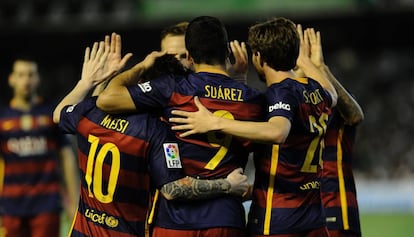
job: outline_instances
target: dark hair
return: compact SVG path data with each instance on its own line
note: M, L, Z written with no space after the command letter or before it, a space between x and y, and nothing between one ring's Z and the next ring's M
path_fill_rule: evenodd
M152 67L149 68L145 71L141 77L140 83L148 81L159 77L163 75L169 74L180 75L188 75L191 71L187 69L181 64L179 60L176 59L174 55L170 54L167 54L163 56L156 59Z
M194 19L189 23L185 36L185 44L190 56L192 57L195 63L204 63L212 65L217 64L224 64L229 52L228 47L228 39L227 32L224 26L220 20L214 17L208 16L201 16Z
M176 36L185 35L189 22L185 21L172 25L167 27L161 31L160 38L162 40L168 35Z
M281 17L279 17L260 23L254 25L249 28L248 39L248 44L252 52L253 53L260 52L261 58L271 67L276 70L287 71L295 68L297 59L299 53L300 41L296 26L291 20Z

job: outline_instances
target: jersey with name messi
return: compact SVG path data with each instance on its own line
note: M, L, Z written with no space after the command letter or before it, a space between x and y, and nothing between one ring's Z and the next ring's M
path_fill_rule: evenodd
M30 110L26 112L16 109L11 106L5 107L0 110L0 166L5 166L0 168L0 185L3 185L0 196L0 213L5 215L28 216L32 216L37 214L50 212L59 213L61 210L61 194L59 158L60 149L64 146L70 146L69 141L53 122L52 118L53 106L48 104L42 104L40 103L33 106Z
M323 163L321 191L322 202L325 208L327 226L329 230L346 230L355 233L360 233L360 226L358 205L357 201L355 181L352 169L352 162L354 146L356 134L356 126L346 125L338 110L334 109L333 115L329 124L325 138L325 146L323 158Z
M160 108L167 119L171 116L170 112L173 108L192 112L197 110L193 100L194 96L198 96L202 104L216 115L239 120L259 120L263 114L262 108L264 101L262 93L230 78L221 72L199 72L184 76L167 75L135 86L127 87L138 111L153 111ZM195 135L182 139L181 156L185 174L194 177L207 179L224 178L233 170L238 167L245 167L249 151L248 142L222 133L212 132L205 134ZM173 229L195 229L221 227L245 228L244 210L240 198L228 196L200 201L184 202L175 201L170 203L160 199L156 224L161 227Z
M70 236L144 236L145 224L149 201L150 177L147 169L156 170L156 175L164 178L168 182L183 177L178 166L166 169L169 154L175 153L178 159L178 146L174 135L168 126L155 117L144 114L109 115L95 107L96 97L92 97L76 105L66 106L61 113L60 126L64 132L77 135L79 164L81 181L80 200L78 209ZM169 148L168 153L164 151L164 147Z
M282 116L290 120L291 128L285 143L278 145L264 145L264 149L255 154L255 160L256 172L252 203L249 215L248 227L251 234L262 235L297 233L325 226L325 220L321 204L320 193L320 173L321 145L330 113L331 97L317 82L309 78L302 78L292 79L288 78L280 82L270 85L266 92L268 104L268 119L277 116Z

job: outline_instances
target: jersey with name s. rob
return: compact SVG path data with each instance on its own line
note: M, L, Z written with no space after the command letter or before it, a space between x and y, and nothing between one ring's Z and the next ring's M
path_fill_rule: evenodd
M110 115L98 109L95 104L97 96L87 99L76 105L64 107L61 114L60 126L64 132L77 135L78 154L81 183L80 198L79 205L70 236L120 236L124 237L145 236L145 223L149 207L150 177L149 172L153 172L167 182L182 178L181 172L178 166L174 169L166 169L168 162L179 159L179 149L174 135L168 126L157 117L146 114L122 114Z
M176 109L188 111L197 111L193 100L194 96L198 96L202 104L217 116L221 116L229 119L246 120L257 120L262 118L263 113L262 109L264 98L262 93L230 78L224 73L217 71L207 71L203 72L192 73L187 76L180 76L171 74L137 85L127 87L138 112L160 110L167 121L171 116L171 110ZM205 134L194 135L184 138L179 138L184 142L180 148L184 171L186 175L203 179L211 179L224 178L233 170L238 167L245 167L250 147L248 141L218 132L210 132ZM158 214L156 218L156 225L167 229L199 229L223 227L245 228L245 214L241 198L232 196L222 196L206 200L186 202L175 201L169 202L162 198L158 204Z
M252 203L248 220L248 227L251 234L263 235L299 233L305 231L320 228L326 225L320 198L320 165L323 140L329 116L331 112L331 97L321 86L318 82L309 78L286 78L280 82L270 85L266 92L268 108L268 119L277 116L283 116L291 122L291 128L288 136L283 144L266 144L263 149L255 153L255 165L256 171Z

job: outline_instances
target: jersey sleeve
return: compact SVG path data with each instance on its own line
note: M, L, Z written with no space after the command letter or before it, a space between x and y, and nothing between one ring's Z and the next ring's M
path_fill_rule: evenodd
M59 128L64 132L62 133L70 134L74 134L76 133L76 129L79 121L82 117L85 112L95 107L97 97L91 97L83 101L78 104L65 106L61 111L60 117Z
M152 131L150 144L150 148L148 156L149 171L153 182L156 188L161 188L165 184L179 179L185 177L185 176L182 170L182 163L180 155L180 146L178 141L168 125L156 118L152 122L151 128L153 127Z
M288 119L292 122L294 116L294 112L298 104L298 100L295 96L296 94L290 84L285 83L281 83L274 86L269 87L266 92L268 119L277 116L282 116Z
M170 99L173 94L175 86L175 78L171 75L166 75L153 80L148 81L143 83L139 83L135 85L126 87L128 90L138 112L147 112L152 111L155 109L160 109L168 106Z

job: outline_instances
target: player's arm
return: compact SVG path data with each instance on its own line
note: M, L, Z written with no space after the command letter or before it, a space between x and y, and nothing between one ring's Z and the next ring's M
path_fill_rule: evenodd
M332 73L329 68L324 61L322 46L321 41L321 36L319 31L316 31L312 28L306 30L310 43L311 61L324 72L327 77L334 87L338 94L337 107L341 114L347 124L351 125L356 124L360 122L364 119L364 115L361 107L351 94L346 90L343 86Z
M342 85L331 72L328 67L325 65L321 67L326 73L329 77L331 82L334 86L338 94L337 107L346 124L351 125L357 124L361 122L364 118L364 114L362 109L358 102L354 98Z
M161 52L155 51L147 55L145 59L130 69L123 72L113 78L108 84L104 91L98 96L97 103L97 107L102 110L108 113L112 113L131 112L136 110L134 102L128 91L127 86L133 85L137 84L140 78L144 72L154 64L155 59L162 56L166 54L166 51Z
M53 115L53 119L55 123L59 123L60 119L60 112L64 106L76 104L83 100L93 87L97 86L101 89L103 83L114 76L121 70L132 55L133 54L126 54L122 59L121 54L121 39L120 35L113 33L110 40L109 36L105 36L105 41L98 43L94 43L91 51L89 47L86 48L85 52L81 78L76 85L60 102L55 109ZM98 91L93 92L97 93Z
M229 195L244 196L248 194L250 187L247 176L243 174L243 168L238 168L233 171L225 178L220 179L206 180L193 178L188 176L183 178L166 184L162 186L160 190L161 194L168 200L194 200L207 199L223 195Z
M171 114L181 116L170 118L170 122L178 123L182 125L171 126L173 130L186 130L179 136L184 137L194 134L203 133L210 131L218 131L254 141L278 144L283 143L286 139L289 133L291 126L290 120L282 116L275 116L271 118L266 122L256 122L233 120L215 116L205 107L201 103L197 97L194 98L195 103L199 110L195 112L190 112L177 110L173 110Z
M68 216L71 221L76 210L78 205L79 191L79 179L76 174L78 173L77 165L76 161L77 161L75 154L70 146L65 146L60 149L60 155L63 173L64 185L67 196L65 208Z

